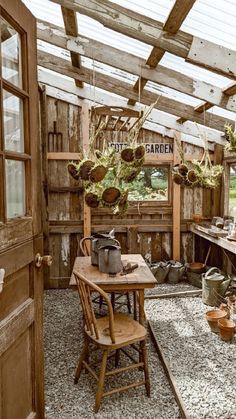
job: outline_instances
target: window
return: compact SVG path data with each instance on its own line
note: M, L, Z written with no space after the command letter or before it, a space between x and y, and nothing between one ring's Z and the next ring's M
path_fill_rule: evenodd
M129 201L152 201L156 202L160 201L164 203L169 200L169 175L170 171L168 166L144 166L136 178L133 182L129 184Z
M0 93L2 110L1 119L0 160L0 166L2 170L2 175L0 182L4 185L1 193L0 212L0 222L5 222L6 220L26 215L27 211L26 182L27 161L31 159L27 153L28 149L26 138L27 140L28 124L23 122L27 121L26 115L28 103L27 84L27 74L23 74L22 67L22 61L24 50L24 35L13 26L5 15L0 17L0 32L1 36L0 49L1 61L0 76L1 82Z

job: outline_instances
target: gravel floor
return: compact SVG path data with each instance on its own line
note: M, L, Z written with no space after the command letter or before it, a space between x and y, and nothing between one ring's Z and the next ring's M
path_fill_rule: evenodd
M178 298L154 300L146 300L145 305L146 314L154 329L156 335L172 371L191 419L200 419L204 418L211 419L236 419L236 412L235 396L236 392L235 366L236 356L236 338L230 343L222 341L218 335L211 332L203 314L209 309L203 304L201 298L196 297ZM168 290L168 283L160 291Z
M180 418L179 410L168 383L153 345L149 341L149 363L151 383L151 399L147 398L142 387L105 398L98 414L93 414L93 409L95 397L95 390L94 381L89 374L82 374L77 385L73 384L74 373L81 348L82 334L81 314L79 310L79 298L76 292L69 290L51 290L45 292L45 375L46 419L82 419L91 418L106 419L137 418L175 419ZM115 386L124 379L124 383L131 378L126 374L116 376L115 382L108 381ZM137 371L132 373L132 380L134 375L140 377L141 372Z

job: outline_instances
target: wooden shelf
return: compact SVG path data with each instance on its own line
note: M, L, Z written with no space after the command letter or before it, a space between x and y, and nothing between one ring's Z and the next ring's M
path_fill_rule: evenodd
M216 238L208 234L207 231L209 229L205 228L206 231L203 231L204 228L202 226L201 228L202 230L195 229L195 224L193 222L190 226L190 231L199 236L204 238L212 243L213 243L221 247L222 248L227 250L233 253L234 254L236 254L236 242L234 242L230 241L225 238Z

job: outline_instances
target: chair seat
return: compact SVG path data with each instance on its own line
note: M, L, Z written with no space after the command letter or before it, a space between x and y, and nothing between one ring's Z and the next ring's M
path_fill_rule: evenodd
M139 323L127 315L122 313L114 313L114 329L115 339L116 343L114 345L111 341L109 329L109 316L105 316L101 318L97 319L97 326L99 335L99 339L97 339L93 336L91 336L89 331L85 330L86 333L93 342L100 345L100 346L117 348L126 344L128 345L137 341L140 341L145 339L147 333L145 328Z

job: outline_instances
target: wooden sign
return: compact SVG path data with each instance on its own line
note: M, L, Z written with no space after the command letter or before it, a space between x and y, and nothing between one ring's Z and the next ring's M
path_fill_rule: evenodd
M145 150L147 154L173 154L173 144L169 143L145 143ZM116 152L120 152L120 151L129 144L126 143L120 143L118 142L114 143L112 142L108 145L115 148Z

